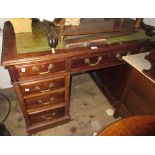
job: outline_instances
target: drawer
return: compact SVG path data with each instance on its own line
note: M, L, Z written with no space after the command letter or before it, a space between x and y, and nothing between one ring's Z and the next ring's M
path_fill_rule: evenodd
M48 92L53 90L60 89L65 87L65 79L63 76L62 78L56 79L54 79L40 80L36 82L32 82L20 84L21 89L22 93L24 96L28 95L32 95L37 93L41 93Z
M44 107L48 105L52 105L50 106L61 103L65 103L65 92L60 92L58 93L53 93L46 95L45 95L34 97L29 98L25 99L25 103L27 108L27 110L35 108L39 108L40 106L40 108Z
M111 66L116 64L120 64L124 62L121 57L127 54L127 52L117 52L119 53L115 52L117 53L105 54L103 54L91 56L87 56L83 57L75 58L72 59L72 67L71 65L72 71L77 70L83 69L84 70L88 70L92 68L96 68Z
M15 67L17 72L17 76L19 79L31 77L36 76L42 75L46 75L58 72L65 72L66 68L66 61L64 60L58 60L60 61L50 62L42 62L34 64L17 65Z
M32 125L37 123L41 123L49 121L55 120L59 118L61 118L65 116L65 109L63 106L62 108L58 108L56 109L50 110L43 112L31 115L29 115L30 120L32 124Z

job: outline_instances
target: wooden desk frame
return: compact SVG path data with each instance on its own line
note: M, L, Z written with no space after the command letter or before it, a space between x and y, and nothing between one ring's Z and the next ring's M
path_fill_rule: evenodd
M17 54L16 50L15 37L11 24L6 22L4 30L3 50L2 57L2 65L6 67L9 71L12 83L17 96L25 119L27 132L30 134L37 132L56 125L64 123L70 120L70 115L69 111L70 105L70 78L72 74L106 68L123 64L125 63L120 57L129 54L127 53L133 54L147 51L154 45L148 40L134 41L123 43L109 45L105 45L94 50L87 48L65 49L60 49L56 51L56 54L52 54L51 51L37 52L25 54ZM43 105L41 101L49 102L49 98L51 103ZM62 97L58 97L57 98L57 94L62 95L61 92L66 94ZM36 108L28 108L33 105ZM56 95L52 101L53 94ZM53 84L55 86L50 86ZM46 99L43 98L46 96ZM64 81L64 85L62 84Z

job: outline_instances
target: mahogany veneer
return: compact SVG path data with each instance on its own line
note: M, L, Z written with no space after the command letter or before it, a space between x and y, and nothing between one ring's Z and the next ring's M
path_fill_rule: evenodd
M122 115L120 116L126 117L134 115L155 115L155 96L154 98L155 90L155 83L154 83L139 72L137 70L133 69L132 68L131 76L130 74L129 79L127 83L120 99L120 101L117 107L115 112L115 116Z
M155 116L153 115L144 115L140 116L133 116L120 120L119 121L112 124L107 127L101 131L98 135L99 136L155 136Z

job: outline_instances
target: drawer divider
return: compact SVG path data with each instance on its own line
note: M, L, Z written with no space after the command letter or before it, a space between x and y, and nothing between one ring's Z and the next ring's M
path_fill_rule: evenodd
M65 88L61 88L61 89L54 90L43 92L38 93L38 94L29 95L22 97L25 99L33 97L36 97L41 95L48 94L57 93L65 91Z

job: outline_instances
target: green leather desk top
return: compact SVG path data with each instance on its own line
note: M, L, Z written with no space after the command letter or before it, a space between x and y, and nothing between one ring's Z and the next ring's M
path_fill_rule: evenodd
M18 54L23 53L35 52L39 51L43 51L50 50L50 46L49 48L47 37L41 25L42 24L37 24L37 26L33 26L32 33L24 33L16 34L16 44L17 52ZM141 30L136 33L128 35L119 36L117 37L107 38L106 41L107 44L117 43L129 41L139 40L150 39L150 37L144 34L146 33L142 30ZM60 40L57 48L65 48L65 45L64 47L63 42L61 45Z

